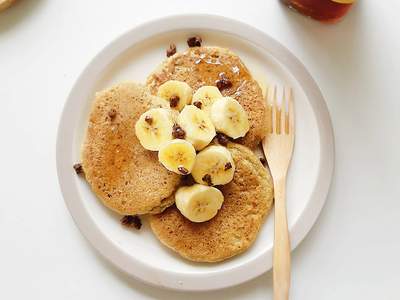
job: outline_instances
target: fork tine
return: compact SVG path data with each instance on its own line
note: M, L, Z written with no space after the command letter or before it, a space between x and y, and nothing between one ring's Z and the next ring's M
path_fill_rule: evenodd
M277 131L279 127L277 125L278 120L277 116L278 112L277 101L277 85L274 85L273 94L273 129L273 133L277 134Z
M277 103L277 87L275 86L274 102L276 118L275 121L275 133L277 134L281 134L281 109L279 105Z
M270 134L276 133L276 129L277 111L277 106L276 93L277 87L275 84L272 90L271 88L271 93L273 94L269 97L269 101L270 119Z
M289 90L289 96L288 101L289 99L288 108L288 124L287 126L289 135L290 134L294 134L294 125L295 127L294 120L294 108L293 95L293 91L291 87Z
M286 125L288 120L287 119L286 98L287 98L286 93L286 89L284 86L283 88L282 100L281 105L281 133L284 134L288 134Z
M269 99L269 103L270 117L270 132L271 134L275 132L275 121L276 115L275 111L276 109L275 104L276 86L274 86L271 90L271 94Z
M273 103L271 107L272 120L271 124L272 124L271 128L272 132L270 133L275 134L276 134L277 126L276 127L277 123L277 108L275 103Z

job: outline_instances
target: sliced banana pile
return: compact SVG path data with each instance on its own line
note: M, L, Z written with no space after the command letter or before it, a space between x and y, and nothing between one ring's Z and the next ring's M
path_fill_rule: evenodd
M180 187L175 194L176 206L185 217L194 222L203 222L209 220L215 216L222 205L224 198L221 192L213 186L227 184L234 178L235 166L231 153L224 146L216 145L209 145L218 131L234 139L244 137L249 129L248 115L238 101L231 97L224 97L216 86L204 86L198 89L194 94L190 86L185 82L170 80L161 85L158 90L158 96L153 104L153 108L141 115L135 126L136 135L143 147L152 151L158 151L158 157L161 164L170 171L183 175L191 174L197 183L189 187Z

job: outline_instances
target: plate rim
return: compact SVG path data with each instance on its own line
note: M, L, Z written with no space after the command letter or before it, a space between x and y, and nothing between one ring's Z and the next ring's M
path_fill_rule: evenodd
M262 48L283 64L302 88L310 103L316 119L320 140L320 162L316 185L303 211L295 221L291 229L291 245L292 251L303 240L317 219L328 195L334 169L334 159L335 155L333 127L327 106L319 87L306 68L294 54L284 46L266 33L252 26L237 20L217 15L203 14L180 14L154 19L133 27L113 40L100 50L85 67L76 80L68 96L63 108L57 133L56 152L56 159L58 182L66 205L76 225L83 235L98 252L122 271L148 284L170 289L186 291L204 291L220 289L236 285L252 279L269 270L272 266L272 255L266 251L245 264L224 270L200 274L185 272L177 272L157 269L138 260L121 251L113 242L102 233L100 229L86 214L84 205L80 200L70 201L73 194L75 198L79 193L76 187L77 179L74 175L72 167L74 154L74 134L76 127L66 126L66 121L71 117L77 114L72 105L82 87L87 86L82 83L94 74L99 72L110 62L129 47L153 36L178 30L206 30L229 33Z

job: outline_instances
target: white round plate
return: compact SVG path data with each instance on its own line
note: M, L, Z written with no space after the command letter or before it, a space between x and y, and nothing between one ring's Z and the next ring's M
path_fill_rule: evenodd
M57 164L59 181L65 201L77 225L83 234L98 251L120 269L133 276L148 283L167 288L183 290L211 290L235 285L251 279L269 270L272 265L273 235L273 212L267 219L254 245L245 253L223 262L214 264L202 264L188 262L160 244L154 236L144 218L144 225L140 231L127 229L120 225L119 216L104 207L96 198L84 180L76 175L72 167L79 159L80 146L87 123L88 114L95 92L124 80L132 80L144 82L147 76L165 57L165 49L174 42L179 50L187 49L186 39L195 33L202 37L205 45L215 45L229 48L238 54L256 77L263 76L269 83L290 86L294 89L296 120L296 138L294 155L289 174L287 192L288 219L292 248L296 247L313 225L324 203L329 189L334 163L334 143L330 117L320 90L301 62L286 48L263 32L237 21L218 16L202 15L181 15L155 20L132 29L106 46L86 67L74 86L65 105L58 131L57 150Z

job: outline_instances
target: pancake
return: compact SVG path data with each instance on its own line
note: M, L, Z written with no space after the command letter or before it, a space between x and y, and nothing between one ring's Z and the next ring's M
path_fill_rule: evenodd
M150 108L155 97L151 95L145 86L130 82L126 82L115 86L107 90L97 93L91 110L85 139L82 148L82 164L87 181L96 195L106 206L120 214L129 215L152 213L158 213L174 203L173 194L180 180L180 176L165 169L158 161L157 152L148 151L142 147L135 134L134 126L140 115Z
M154 233L163 244L187 259L199 262L214 262L221 261L236 255L248 249L253 243L266 216L270 211L273 205L273 184L272 179L268 171L261 163L258 157L249 149L238 144L230 143L228 148L232 154L236 167L234 178L229 184L220 187L224 197L224 202L218 214L211 220L201 223L194 223L185 218L174 205L159 214L150 216L150 224Z
M253 149L257 146L266 134L267 127L266 106L261 89L258 84L252 77L249 71L237 55L227 49L216 47L193 47L182 53L178 53L166 59L147 79L147 84L153 94L156 94L159 86L169 80L176 80L185 81L195 90L204 85L215 85L220 73L224 72L226 76L232 83L232 87L221 91L224 96L230 96L236 99L244 108L248 114L250 125L250 130L244 138L236 141Z

